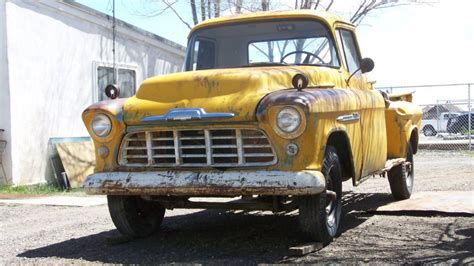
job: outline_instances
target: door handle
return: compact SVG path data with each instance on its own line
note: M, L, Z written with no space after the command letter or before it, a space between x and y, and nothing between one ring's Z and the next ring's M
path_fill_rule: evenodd
M359 121L360 117L359 113L355 112L355 113L348 115L343 115L336 118L337 122L354 122Z

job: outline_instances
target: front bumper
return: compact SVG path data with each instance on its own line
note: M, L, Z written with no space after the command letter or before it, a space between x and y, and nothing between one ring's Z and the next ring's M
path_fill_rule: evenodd
M128 195L184 196L228 196L251 195L308 195L320 193L325 190L325 180L323 174L319 171L301 171L297 172L279 171L207 171L203 172L183 171L149 171L147 172L114 172L96 173L88 176L84 183L84 188L87 194Z

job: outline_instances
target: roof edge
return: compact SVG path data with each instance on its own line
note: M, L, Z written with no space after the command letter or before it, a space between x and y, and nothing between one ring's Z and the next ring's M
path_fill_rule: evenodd
M298 10L279 10L263 11L246 13L235 15L223 16L206 20L201 22L193 27L189 34L190 35L197 30L205 27L231 23L245 22L259 20L277 19L286 18L304 17L307 18L317 18L323 20L329 25L333 26L336 23L341 23L349 25L355 27L353 24L345 20L339 16L329 12L323 11L319 11L304 9L300 9Z
M117 18L115 18L116 25L136 32L152 39L154 39L172 47L185 52L186 49L187 48L179 44L161 36L145 30ZM107 20L108 21L112 21L113 17L100 11L79 3L73 0L63 0L59 1L72 7L86 12L90 14Z

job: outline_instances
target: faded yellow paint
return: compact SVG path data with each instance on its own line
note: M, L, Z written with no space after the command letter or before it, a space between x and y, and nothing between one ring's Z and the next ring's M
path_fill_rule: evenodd
M226 24L252 22L264 20L306 19L314 19L320 21L324 23L331 29L336 23L343 24L353 27L354 26L340 17L334 14L328 12L311 10L293 10L291 11L273 11L255 12L243 14L227 16L220 17L206 20L196 25L190 32L189 36L195 31L203 28Z
M406 153L406 147L410 140L412 134L419 134L419 130L421 126L422 109L418 106L404 101L393 101L385 112L386 116L387 134L388 142L387 157L392 158L405 157Z
M120 99L121 100L106 101L100 102L89 107L83 112L82 117L88 131L94 143L95 148L96 162L95 172L102 172L115 170L117 166L116 161L118 154L118 150L126 128L124 121L123 123L122 109L124 100ZM95 136L91 128L93 117L99 113L107 115L112 123L112 129L109 135L103 138ZM106 147L109 151L106 157L101 157L98 152L100 147Z
M208 112L231 112L237 114L231 121L255 121L255 111L260 100L266 95L272 92L292 88L291 80L295 74L302 73L310 77L310 86L337 87L344 86L344 82L336 69L328 68L318 68L307 66L294 66L292 67L259 67L228 69L220 69L178 73L147 79L141 86L135 97L130 98L124 105L124 118L126 123L130 125L141 124L140 120L145 116L154 115L162 115L173 108L199 107L204 109Z
M400 93L396 93L390 94L388 96L391 101L403 101L412 102L413 98L413 93L415 92L404 92Z
M333 134L341 134L349 142L347 164L353 167L353 174L344 178L352 178L355 185L363 177L380 171L388 158L405 157L406 145L413 131L416 135L420 125L421 109L409 102L392 102L387 110L382 94L374 90L363 74L358 73L347 83L350 73L344 67L337 68L310 66L275 66L273 67L255 67L193 71L150 78L143 82L136 95L125 101L110 101L93 105L84 112L83 119L95 143L97 161L96 172L121 171L141 171L154 169L129 169L119 166L117 162L120 145L125 132L137 132L146 129L154 130L180 128L198 129L205 128L259 128L265 132L274 148L279 161L274 165L258 168L262 170L299 171L309 170L320 171L328 141L332 141ZM342 27L353 31L353 26L332 15L309 11L295 12L274 12L246 15L239 17L213 19L198 25L194 30L205 27L242 21L254 21L264 19L277 19L309 18L325 22L335 35L335 28ZM163 115L173 108L203 108L208 112L233 112L235 117L216 120L190 121L166 121L147 124L140 121L146 116ZM301 134L295 134L294 138L283 137L275 131L275 119L277 111L284 106L295 106L304 113L305 127ZM98 138L92 133L90 126L93 116L98 113L103 113L111 118L113 125L112 131L108 137ZM295 74L305 74L309 79L309 87L299 92L292 88L291 81ZM297 144L300 150L295 156L286 155L286 148L289 143ZM107 147L110 152L105 158L100 157L97 151L100 147ZM347 121L341 118L352 115L358 119Z

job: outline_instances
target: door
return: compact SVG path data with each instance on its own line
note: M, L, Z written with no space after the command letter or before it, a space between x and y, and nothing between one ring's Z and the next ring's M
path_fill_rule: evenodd
M356 182L362 178L384 168L387 157L387 141L385 119L385 106L383 98L379 92L375 91L360 70L360 66L361 58L356 38L354 33L351 29L337 28L336 33L339 45L342 51L341 54L345 68L341 73L346 81L348 88L353 90L358 97L359 103L359 110L355 110L359 114L361 131L359 153L357 156L360 158L360 166L355 168L360 170L360 175L356 177Z

